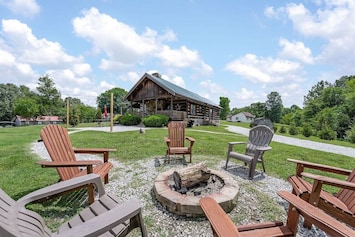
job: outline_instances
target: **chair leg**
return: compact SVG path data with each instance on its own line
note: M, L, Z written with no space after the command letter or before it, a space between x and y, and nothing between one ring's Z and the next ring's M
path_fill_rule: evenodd
M88 187L88 200L91 205L94 201L94 186L93 184L89 184Z
M265 169L265 167L263 157L260 158L262 159L260 159L262 164L264 174L266 172Z
M227 153L227 157L225 166L225 170L227 170L229 159L229 155Z

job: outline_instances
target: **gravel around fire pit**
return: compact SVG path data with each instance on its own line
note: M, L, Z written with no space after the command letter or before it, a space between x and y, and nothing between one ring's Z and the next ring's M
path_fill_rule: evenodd
M105 187L106 192L117 196L125 201L133 197L137 198L141 201L144 219L149 235L153 237L208 237L212 236L210 225L208 221L204 218L185 218L169 212L157 202L152 191L152 187L154 180L158 174L167 170L175 168L187 167L180 161L173 162L170 164L163 164L161 156L159 159L161 165L157 167L157 163L154 157L129 164L119 162L112 157L110 160L114 166L110 173L110 182ZM229 214L233 222L237 224L254 223L266 221L270 221L268 214L280 213L281 217L280 221L286 221L286 217L287 203L277 195L277 191L282 190L292 190L288 182L259 173L257 173L253 181L248 180L247 171L244 167L231 163L227 171L222 168L226 162L222 160L213 167L209 164L209 168L223 171L239 182L240 190L237 205ZM300 223L297 236L328 236L313 226L311 230L304 229ZM32 144L32 151L43 159L50 159L43 143L36 143ZM206 160L208 164L213 162L213 157L206 157L194 156L193 162ZM94 155L80 155L77 159L99 159ZM133 231L129 236L139 236L138 232Z

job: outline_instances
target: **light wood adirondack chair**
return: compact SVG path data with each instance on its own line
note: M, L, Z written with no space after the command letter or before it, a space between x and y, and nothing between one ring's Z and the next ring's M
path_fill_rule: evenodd
M350 170L339 168L303 161L291 159L288 159L288 161L296 163L296 175L290 176L288 179L291 184L293 189L292 192L313 205L318 207L330 215L355 228L355 169ZM342 180L304 172L305 167L309 170L317 170L322 171L326 176L326 172L344 175L346 179ZM322 189L323 185L328 185L340 188L338 192L334 195L327 192ZM306 219L303 226L310 228L312 224ZM313 184L310 183L303 178L305 177L313 180Z
M16 201L7 195L4 191L0 189L0 236L7 237L47 237L51 236L55 237L82 236L90 236L94 237L101 236L125 236L132 230L139 227L141 231L142 236L147 236L147 232L142 218L140 202L136 199L132 199L124 203L114 196L106 194L100 176L94 174L78 177L49 186L31 193L23 197ZM60 226L56 232L52 233L45 225L43 218L35 212L26 209L25 205L40 199L70 190L79 188L88 185L96 185L98 192L98 200L83 210L69 221Z
M257 161L262 163L263 170L265 173L265 166L263 156L264 152L273 149L269 145L272 139L274 132L268 127L264 125L258 125L249 130L249 135L247 143L243 142L229 142L227 154L227 158L225 168L227 170L229 160L232 158L243 161L245 165L249 164L249 179L253 179L255 172ZM239 145L241 144L246 144L246 149L244 154L233 151L235 145Z
M43 142L50 156L52 161L38 161L37 163L44 167L53 167L57 169L61 181L63 181L91 173L98 174L102 179L103 177L105 183L109 183L108 176L109 170L113 167L112 163L108 162L109 152L116 151L116 149L100 148L73 148L67 131L64 127L57 125L47 125L41 130L40 135ZM75 153L103 154L103 162L100 160L76 160ZM89 201L93 203L93 191L89 186ZM86 167L86 169L80 169L80 167Z
M209 197L204 197L200 199L200 203L203 210L211 225L213 236L218 237L248 237L261 236L265 237L272 236L296 236L299 218L299 215L306 217L315 225L327 233L331 236L355 236L355 231L328 215L319 209L313 206L291 193L284 191L280 191L278 194L289 203L288 215L286 225L279 221L242 225L236 226L215 200Z
M164 141L166 142L167 146L166 155L168 159L168 162L170 162L170 155L181 154L182 154L185 159L185 154L189 154L190 156L190 164L192 161L192 148L194 144L195 140L195 139L191 137L185 136L185 130L186 124L183 122L177 122L173 121L168 124L168 137L164 137ZM185 146L185 140L189 140L189 146Z

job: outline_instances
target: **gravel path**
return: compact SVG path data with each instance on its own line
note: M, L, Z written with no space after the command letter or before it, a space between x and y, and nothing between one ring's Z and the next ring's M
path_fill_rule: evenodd
M284 136L278 135L274 135L272 141L286 144L296 146L307 148L315 150L323 151L331 153L339 154L352 157L355 158L355 149L353 148L334 145L324 143L316 142L300 139ZM241 134L248 136L249 130L249 129L236 126L228 126L227 129L229 131Z
M115 168L110 172L110 182L105 186L106 192L116 195L125 201L133 197L140 198L143 208L143 214L148 227L149 236L156 237L164 236L185 237L197 237L199 236L208 237L212 236L208 221L203 218L188 219L168 212L153 198L151 190L153 182L158 174L172 168L178 169L184 166L181 162L173 163L169 165L163 164L163 157L157 157L161 162L161 167L155 167L155 158L147 159L141 162L128 164L119 162L117 159L110 158ZM287 203L278 196L277 192L281 190L291 190L291 186L288 182L257 172L255 178L251 181L247 178L248 170L243 167L232 162L227 171L222 168L226 162L222 161L215 166L211 168L226 172L239 182L240 186L240 191L238 199L238 204L229 215L236 220L241 215L247 216L238 224L243 224L258 221L263 222L263 211L257 208L260 197L256 194L260 192L270 197L277 206L283 207L283 221L286 220ZM281 142L292 145L297 145L313 149L328 150L322 143L308 143L307 141L275 135L273 141ZM297 237L320 236L328 236L314 226L311 230L304 229L300 223ZM34 142L31 150L43 159L50 159L47 151L42 143ZM233 126L228 126L227 130L248 136L249 129ZM120 132L138 130L142 127L136 127L114 126L112 132ZM71 133L83 130L97 130L110 132L110 127L93 127L89 128L77 129ZM78 159L99 159L94 155L78 155ZM336 146L330 152L341 151L341 149ZM201 159L212 159L210 158L198 157Z

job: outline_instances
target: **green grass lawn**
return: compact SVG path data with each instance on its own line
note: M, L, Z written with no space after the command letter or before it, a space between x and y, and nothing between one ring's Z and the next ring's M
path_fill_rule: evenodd
M23 127L0 128L0 188L16 200L21 197L30 192L53 183L57 182L59 177L55 169L44 169L35 163L41 158L32 153L31 148L31 144L39 139L39 134L42 126L29 126ZM146 129L144 135L136 131L113 133L94 131L86 131L74 133L70 135L71 141L75 147L95 147L116 148L117 152L110 153L110 159L116 159L121 162L129 164L143 162L158 156L164 156L166 148L163 137L167 135L167 128L153 128ZM267 174L278 178L285 179L290 175L295 173L295 165L287 161L287 158L299 159L349 169L355 168L355 159L350 157L287 145L275 142L271 142L272 150L265 153L264 156ZM246 141L248 137L228 132L225 128L226 125L238 125L245 126L245 124L223 123L219 126L201 126L186 129L186 135L197 139L193 148L193 163L201 162L204 156L208 165L216 165L225 160L229 141ZM46 211L47 216L62 214L60 210L49 209L53 211ZM239 146L239 151L243 152L245 146ZM349 143L344 142L341 144L351 146ZM333 143L339 145L338 140ZM53 202L47 205L52 206ZM260 165L256 168L261 169Z

